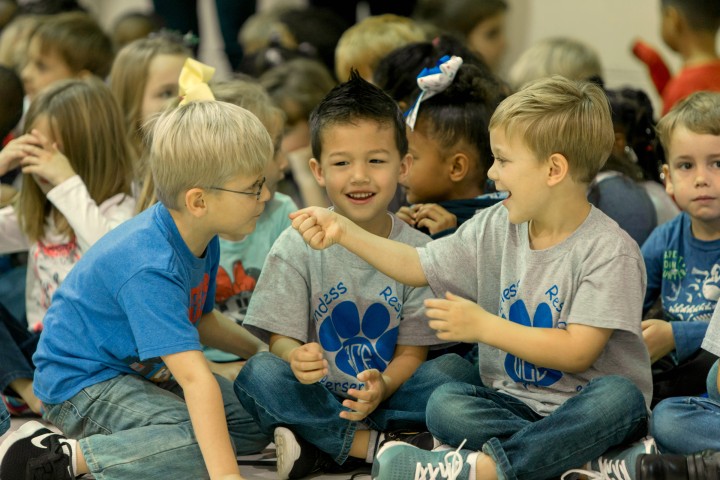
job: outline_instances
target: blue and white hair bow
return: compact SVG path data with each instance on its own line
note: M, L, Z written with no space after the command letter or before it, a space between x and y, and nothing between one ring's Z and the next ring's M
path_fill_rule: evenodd
M453 81L458 70L463 63L463 58L456 56L451 57L446 55L439 59L435 67L429 68L425 68L417 75L417 83L421 92L414 104L406 115L406 123L413 131L416 122L419 109L421 102L445 90Z

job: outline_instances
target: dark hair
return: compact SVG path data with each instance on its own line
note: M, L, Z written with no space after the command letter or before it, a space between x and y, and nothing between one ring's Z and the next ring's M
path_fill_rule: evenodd
M348 81L337 86L331 90L312 112L310 116L311 145L314 158L320 160L322 151L322 133L329 126L351 124L361 120L368 120L394 128L396 145L401 156L406 156L408 149L408 143L405 131L405 124L400 110L395 101L381 89L362 79L356 70L352 69Z
M22 117L24 92L22 83L19 77L15 71L4 66L0 66L0 141L6 137L18 123Z
M615 130L621 132L625 135L627 144L637 158L637 164L643 172L643 179L660 181L660 167L663 162L664 155L656 135L654 115L651 100L643 90L628 88L605 90L610 104L612 119Z
M413 13L413 18L420 21L424 21L435 25L444 31L460 35L464 38L481 22L500 13L507 11L508 5L505 0L420 0Z
M425 68L434 67L438 59L446 55L455 55L463 58L463 64L472 64L483 70L485 75L489 76L493 75L483 60L475 54L461 41L451 35L440 35L431 42L418 42L409 44L393 51L381 59L373 73L373 83L382 88L398 102L411 103L419 92L417 84L417 75Z
M478 172L483 176L480 180L484 182L492 161L488 125L497 105L506 97L506 93L498 80L489 72L476 65L464 63L458 70L452 83L443 91L421 103L418 111L417 122L430 122L426 129L428 136L438 142L442 149L449 149L463 140L477 150Z
M720 3L716 0L662 0L662 6L676 8L687 20L690 27L696 30L704 30L714 32L720 28Z

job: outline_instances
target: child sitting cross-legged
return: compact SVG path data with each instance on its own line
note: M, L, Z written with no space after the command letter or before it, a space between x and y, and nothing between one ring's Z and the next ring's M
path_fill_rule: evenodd
M436 337L428 326L421 303L431 295L428 288L412 288L390 278L339 246L325 251L314 251L290 228L279 237L266 259L243 324L270 344L270 353L261 353L250 359L235 380L235 392L266 434L274 434L279 478L302 478L317 470L351 469L372 460L379 444L392 432L425 429L425 410L428 397L436 386L452 381L473 381L478 375L470 363L455 355L445 355L424 363L430 346L447 342ZM362 230L412 246L424 245L429 238L386 211L395 193L399 176L408 169L407 142L402 114L391 97L353 73L349 81L331 90L310 117L313 155L310 166L320 185L325 187L335 211L354 220Z
M424 478L478 479L551 478L591 461L586 468L598 471L615 461L615 468L626 468L626 458L599 459L609 448L635 441L646 435L651 388L649 361L640 326L645 277L638 245L610 219L586 201L587 186L608 157L615 137L606 96L598 86L557 76L536 82L501 102L488 124L494 162L488 173L499 191L509 192L503 203L483 210L452 234L417 248L374 235L337 213L310 207L293 214L293 225L313 248L346 248L398 282L418 287L429 284L440 298L425 300L429 324L443 341L478 342L481 383L457 382L441 384L432 394L427 407L427 428L443 446L430 452L404 442L387 442L376 455L372 473L375 479Z

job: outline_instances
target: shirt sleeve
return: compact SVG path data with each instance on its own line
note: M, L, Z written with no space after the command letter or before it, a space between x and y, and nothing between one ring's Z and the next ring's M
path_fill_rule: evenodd
M660 295L662 286L663 258L665 247L664 235L662 235L662 230L656 229L644 243L641 250L647 274L647 285L644 296L643 309L643 315L649 310Z
M76 236L81 249L85 251L110 230L133 216L136 201L131 196L124 194L117 194L99 205L93 200L79 175L75 175L55 187L47 193L47 197L68 221Z
M15 209L12 205L0 208L0 253L13 253L28 250L29 246L27 238L24 234L20 226Z
M671 326L675 344L675 351L678 362L682 362L691 356L701 348L705 336L708 329L708 322L671 321Z

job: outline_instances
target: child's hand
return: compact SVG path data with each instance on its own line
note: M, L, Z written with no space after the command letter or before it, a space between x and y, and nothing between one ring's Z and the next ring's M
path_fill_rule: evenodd
M442 207L436 204L420 204L415 206L415 220L417 228L425 228L433 235L437 233L448 229L457 227L457 217Z
M412 206L404 206L400 208L396 214L397 217L409 225L414 227L416 223L415 218L415 214L414 205Z
M298 381L304 384L311 384L316 382L328 374L328 361L323 358L321 346L315 342L311 342L300 346L291 351L289 355L289 362L292 370Z
M16 168L20 165L20 161L28 155L32 153L33 147L40 148L40 140L35 136L31 134L25 134L9 142L0 152L0 176Z
M56 143L50 143L46 137L36 130L32 130L32 134L40 140L41 147L31 147L31 153L25 156L20 162L23 173L32 174L39 181L41 189L43 180L49 184L51 188L57 186L76 174L67 157L59 151Z
M325 208L317 207L310 207L291 213L289 216L292 221L292 226L302 235L305 242L313 248L319 250L324 249L336 243L339 243L346 228L344 224L347 220L343 217Z
M361 390L353 389L348 389L348 394L358 400L345 399L342 404L353 411L343 411L339 414L341 418L353 421L361 421L374 411L385 397L386 385L383 375L376 369L370 369L362 372L356 377L365 384L365 388Z
M426 299L424 303L426 309L426 315L430 320L428 325L435 330L438 338L444 340L471 343L480 341L477 333L482 328L483 318L487 313L482 307L471 301L447 292L446 299Z
M667 321L659 319L650 319L642 321L642 330L643 338L651 358L651 363L654 363L675 349L675 343L671 324Z

